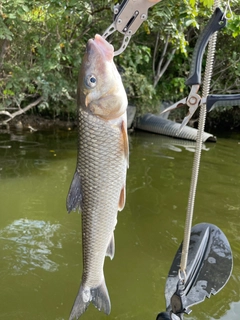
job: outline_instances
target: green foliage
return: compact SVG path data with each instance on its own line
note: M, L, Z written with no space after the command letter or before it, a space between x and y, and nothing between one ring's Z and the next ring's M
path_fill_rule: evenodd
M229 21L228 24L228 28L234 38L238 37L240 34L240 15L235 14L234 13L232 17Z
M156 92L152 84L148 82L148 78L144 75L137 72L136 71L134 67L127 67L125 70L123 77L123 81L128 97L129 103L138 106L138 113L149 112L153 111L153 106L155 106L157 97L156 96Z
M214 0L200 0L200 4L201 3L206 7L212 7L214 3ZM194 0L190 0L190 4L193 8L196 4L196 1Z
M58 1L54 0L46 1L37 0L33 1L27 0L3 0L0 13L2 17L0 21L0 52L0 66L2 66L0 73L1 82L0 87L0 109L5 109L27 104L38 97L42 95L50 109L60 105L67 107L69 111L76 109L75 101L77 77L80 64L87 40L97 31L96 26L100 20L106 21L112 18L103 19L112 13L108 7L108 1L102 1L100 5L97 1L93 1L91 6L87 1Z
M0 5L0 110L9 110L13 108L23 107L41 96L45 99L38 109L42 112L48 111L53 114L58 114L63 111L75 113L76 105L75 99L78 73L87 40L97 33L101 34L111 24L113 16L112 8L115 1L105 0L84 0L33 0L3 0ZM124 70L123 79L128 95L129 101L137 106L140 113L157 109L162 100L177 100L188 94L189 90L184 84L189 72L191 57L198 36L210 17L212 0L202 0L199 5L193 0L187 1L163 0L150 9L148 20L144 22L139 31L133 36L127 49L119 56L115 58L116 64ZM233 13L232 17L228 22L228 27L219 34L212 86L212 93L234 93L239 92L239 82L240 68L239 64L240 30L240 0L231 1ZM118 49L123 39L123 35L115 33L109 41Z

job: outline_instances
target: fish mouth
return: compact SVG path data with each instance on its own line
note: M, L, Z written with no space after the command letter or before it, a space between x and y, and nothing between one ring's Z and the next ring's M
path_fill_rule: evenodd
M97 49L97 52L101 54L105 59L110 61L113 60L114 54L114 50L113 46L106 41L101 35L97 34L96 34L94 39L89 39L87 45L87 52L91 52L93 49L94 53Z

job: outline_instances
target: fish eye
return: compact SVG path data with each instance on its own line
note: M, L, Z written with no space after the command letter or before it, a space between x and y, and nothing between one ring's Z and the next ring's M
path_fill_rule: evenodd
M91 75L87 75L86 78L86 85L91 88L94 88L96 86L97 82L97 81L96 77L92 74Z

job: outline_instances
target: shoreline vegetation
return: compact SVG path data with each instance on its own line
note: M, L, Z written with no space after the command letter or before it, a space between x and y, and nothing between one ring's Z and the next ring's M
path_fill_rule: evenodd
M6 124L0 124L0 132L5 129L14 130L24 130L32 132L39 130L50 130L54 129L71 130L77 130L77 117L73 117L69 118L65 117L61 118L61 117L52 118L49 116L37 114L23 114L16 117L10 121ZM217 132L239 132L240 126L240 109L236 107L212 115L208 113L206 120L205 131L210 133ZM188 125L197 129L198 125L198 118L194 118ZM181 122L181 119L169 116L170 120ZM133 131L134 129L134 122L130 129Z

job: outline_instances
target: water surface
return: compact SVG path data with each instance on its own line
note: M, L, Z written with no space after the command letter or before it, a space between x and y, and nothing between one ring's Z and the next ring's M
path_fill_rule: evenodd
M67 319L79 287L82 269L81 244L81 216L77 213L66 214L65 200L75 167L77 138L75 132L54 131L45 133L39 131L32 133L0 133L0 285L0 319L9 320L21 319L28 320L36 319L57 320ZM106 258L105 269L105 276L112 304L112 312L108 317L100 312L91 305L81 319L95 320L132 319L154 320L159 312L165 309L164 291L166 276L179 245L182 240L195 146L194 144L146 133L137 132L130 136L130 167L127 180L127 200L125 209L118 215L118 224L115 232L116 252L113 260ZM238 136L226 138L219 138L217 144L206 143L203 150L193 223L207 222L215 224L225 233L232 247L234 259L234 268L230 280L220 293L192 308L192 313L186 319L197 320L208 319L235 320L239 319L240 309L240 224L239 220L240 200L240 146Z

